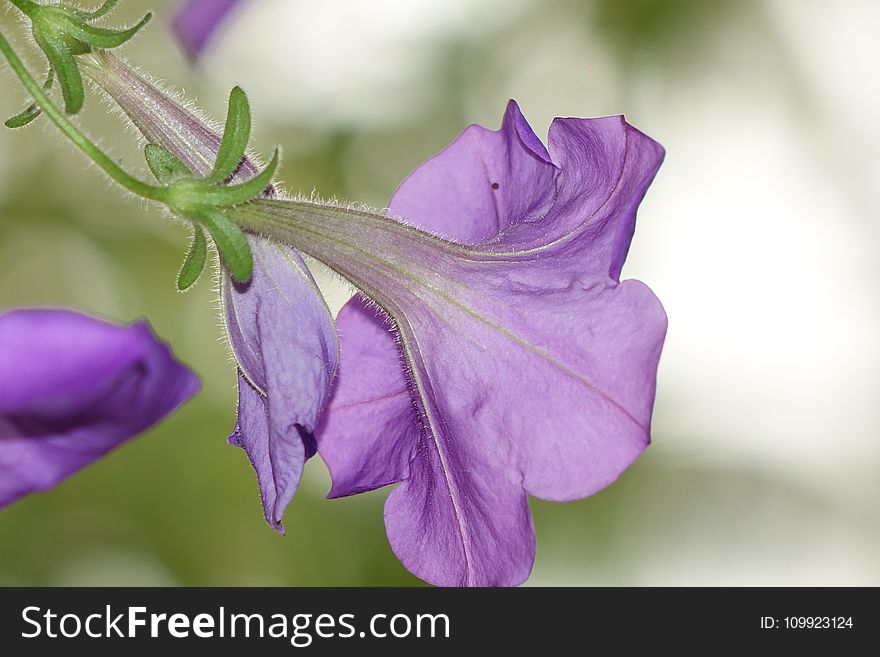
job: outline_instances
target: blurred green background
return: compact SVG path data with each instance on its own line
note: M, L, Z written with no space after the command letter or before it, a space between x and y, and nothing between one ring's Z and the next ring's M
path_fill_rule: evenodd
M662 359L652 447L614 486L587 500L563 505L533 501L539 548L531 585L746 584L880 585L880 483L880 410L880 292L877 251L880 224L878 47L873 28L880 20L880 6L871 2L713 0L250 0L242 4L196 69L186 62L167 30L175 1L126 0L117 15L131 21L149 7L159 18L123 54L221 118L228 88L238 82L249 91L256 118L255 144L265 154L276 141L286 148L281 176L289 189L383 206L402 177L473 121L496 128L508 97L515 97L540 136L554 117L626 113L629 121L665 145L668 158L647 197L624 276L647 281L667 307L671 329ZM243 452L224 444L235 418L234 368L220 334L214 293L208 280L186 295L175 293L174 281L186 244L186 230L116 191L43 121L25 131L0 133L0 307L64 304L128 322L144 316L202 378L203 391L161 426L57 487L0 511L0 585L418 585L397 562L387 544L381 517L386 489L347 500L324 500L330 481L320 458L310 462L301 488L284 519L289 535L280 538L262 522L256 481ZM144 172L134 139L92 94L81 123L113 153ZM0 76L0 113L8 117L27 101L10 75ZM0 22L31 55L32 71L44 70L9 10ZM348 292L316 268L335 309Z

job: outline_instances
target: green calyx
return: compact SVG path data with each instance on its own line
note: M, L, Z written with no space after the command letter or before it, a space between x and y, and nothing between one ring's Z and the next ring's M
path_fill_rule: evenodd
M84 87L76 56L91 52L93 48L108 49L119 46L131 39L153 16L148 12L134 27L118 30L93 26L92 22L105 17L121 0L107 0L94 11L88 12L63 3L41 4L31 0L10 0L14 5L30 19L35 41L46 57L50 68L49 81L44 88L49 90L53 75L61 88L66 114L77 114L82 107L84 100ZM6 127L19 128L28 124L41 114L41 109L34 103L25 110L5 122Z
M148 144L145 149L147 164L157 180L165 186L164 202L174 214L193 223L194 234L190 249L178 276L178 288L184 291L197 281L206 263L206 247L205 232L210 235L225 266L237 281L244 282L251 277L253 265L252 255L245 234L228 216L227 209L256 198L269 187L279 162L279 152L277 148L269 165L249 181L237 184L227 184L239 167L244 157L251 131L251 115L247 97L241 88L235 86L230 94L226 125L212 172L206 178L198 178L172 153L160 145Z
M40 85L27 69L4 35L0 31L0 53L5 57L14 73L42 110L64 135L115 182L135 195L167 206L171 212L193 224L195 232L191 247L178 279L178 287L184 291L196 282L207 261L207 243L205 233L210 235L226 268L237 281L244 282L250 279L253 267L252 253L244 232L230 217L230 210L258 197L270 187L280 156L277 148L269 165L249 180L236 184L231 184L243 162L251 128L251 114L246 94L238 86L231 91L226 125L213 169L207 177L199 178L175 155L161 145L151 144L145 148L146 161L160 185L149 184L130 174L85 135L53 101L43 87L51 84ZM31 0L11 0L17 4L26 4ZM106 2L102 10L116 3Z

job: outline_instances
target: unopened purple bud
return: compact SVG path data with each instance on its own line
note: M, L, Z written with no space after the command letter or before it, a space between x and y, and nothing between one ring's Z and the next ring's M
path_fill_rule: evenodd
M281 532L281 517L299 483L305 461L314 454L314 433L320 412L326 404L339 355L334 321L305 262L295 249L252 234L247 236L253 258L253 275L244 285L225 276L221 277L223 310L229 341L239 367L239 395L238 420L228 442L244 448L258 476L265 519ZM148 141L166 148L199 177L210 174L221 143L220 135L203 120L109 53L97 53L93 64L84 69L119 106ZM229 183L241 183L255 176L261 169L251 158L245 156ZM266 189L264 197L277 196L275 188Z

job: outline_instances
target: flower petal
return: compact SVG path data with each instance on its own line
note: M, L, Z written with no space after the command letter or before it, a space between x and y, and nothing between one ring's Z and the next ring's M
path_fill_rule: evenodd
M270 408L270 401L256 390L239 371L238 376L238 417L235 428L228 442L244 449L257 475L265 520L279 533L284 534L281 518L286 507L291 500L298 486L306 460L312 455L306 446L307 435L295 424L279 432L279 426L284 409Z
M534 134L514 101L510 101L500 131L494 131L472 124L447 148L421 165L399 186L390 203L391 214L402 217L421 229L462 244L471 244L494 239L513 223L537 221L544 216L555 200L555 178L557 171L540 141Z
M120 327L67 310L19 310L0 315L0 507L33 491L46 490L164 418L199 389L199 381L185 366L175 360L168 346L157 341L146 322Z
M571 266L582 272L586 266L618 280L634 229L636 210L665 156L662 146L625 122L622 116L588 119L556 118L549 131L549 155L513 101L509 103L500 131L492 131L472 124L451 145L419 166L397 189L390 204L390 212L421 229L461 244L479 244L487 250L505 253L516 251L545 255L549 250L566 249L572 250ZM591 260L587 263L582 262L582 240L590 241Z
M332 476L332 489L327 497L333 498L356 494L401 481L409 473L409 463L420 433L417 416L404 375L398 350L393 334L382 312L358 295L345 305L337 317L342 357L330 404L333 412L323 413L316 433L320 438L320 453ZM351 376L358 377L356 381L348 381Z
M447 250L423 270L404 271L420 258L397 252L393 237L379 253L398 265L399 284L383 275L382 298L393 301L400 346L390 339L381 314L364 315L353 301L340 313L337 324L344 343L371 350L369 359L344 353L341 376L318 441L327 462L340 461L341 446L366 435L365 449L389 463L413 454L408 474L400 467L392 474L403 481L386 502L386 525L392 546L407 569L430 582L449 585L516 585L527 577L534 555L534 540L525 492L559 502L591 495L616 479L649 444L657 365L666 329L666 316L655 296L638 281L616 282L633 230L636 209L662 158L662 148L617 117L593 120L558 119L551 131L551 165L514 105L510 106L500 133L470 127L451 147L416 170L396 193L390 208L407 222L453 240L479 244L472 251ZM388 406L375 382L402 376L407 371L417 415L408 420L402 401L395 401L396 422L380 425ZM350 482L382 484L374 465L366 476L355 467L330 467L355 493ZM502 180L494 196L485 195L486 182ZM402 351L405 367L393 366Z
M251 385L239 386L239 392L248 398L239 400L239 419L235 432L258 473L267 521L280 531L280 520L298 485L304 460L314 452L307 453L302 440L310 441L319 415L329 394L331 379L336 368L338 348L333 322L310 274L296 251L255 236L248 236L255 261L253 278L244 286L223 280L224 309L231 344L242 374ZM254 394L265 397L257 403Z
M477 436L472 435L464 448L444 452L432 443L438 437L425 435L420 440L410 476L389 495L385 508L385 520L389 541L397 557L408 570L428 582L440 586L510 586L520 584L529 576L535 557L535 535L526 495L512 470L499 471L492 455L474 443Z
M666 318L660 303L647 287L636 281L607 285L577 279L549 282L539 268L528 289L520 281L528 278L522 263L494 264L479 276L473 276L477 290L452 302L429 300L432 309L412 328L425 357L411 356L411 362L422 363L424 379L446 383L440 392L422 395L436 407L447 437L457 448L478 438L493 452L497 470L512 469L520 473L522 485L531 493L546 500L566 501L589 496L613 482L649 444L657 365L666 330ZM518 285L509 285L515 274L507 275L502 270L515 268Z
M241 0L186 0L175 16L173 23L174 30L189 56L194 60L200 56L211 37L232 9L238 4Z
M551 213L541 222L515 224L499 241L496 250L526 252L545 258L551 252L565 252L569 257L553 261L555 267L563 266L563 260L575 271L590 271L618 281L635 227L636 211L661 164L665 153L662 146L628 124L621 115L596 119L555 119L548 134L549 148L553 161L560 169L557 185L558 195ZM583 251L588 245L590 256L588 261L583 260Z
M461 424L449 425L460 418L443 415L434 423L420 420L402 372L398 347L382 313L358 296L346 305L337 317L343 356L330 405L318 429L319 450L333 477L332 497L350 495L404 480L386 501L385 518L390 544L403 565L425 581L442 586L491 586L514 585L526 580L534 559L534 532L520 475L505 461L496 460L499 441ZM446 363L456 368L470 355L457 353ZM426 417L444 414L446 409L433 405ZM465 383L456 378L455 388Z
M656 368L665 328L665 316L652 294L639 283L589 288L574 282L569 289L507 294L486 288L469 300L425 299L423 309L410 308L400 332L423 418L423 433L408 480L391 494L386 509L386 524L392 545L404 564L423 579L447 585L515 585L528 575L533 553L524 548L532 539L523 489L547 499L568 500L590 495L613 481L647 446ZM385 440L403 439L390 434Z

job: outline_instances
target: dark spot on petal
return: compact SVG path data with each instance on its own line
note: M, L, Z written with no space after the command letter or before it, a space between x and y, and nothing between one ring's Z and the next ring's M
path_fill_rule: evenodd
M493 182L491 186L493 190L495 190L499 189L500 186L499 183L495 182Z

